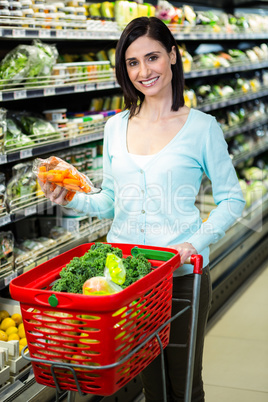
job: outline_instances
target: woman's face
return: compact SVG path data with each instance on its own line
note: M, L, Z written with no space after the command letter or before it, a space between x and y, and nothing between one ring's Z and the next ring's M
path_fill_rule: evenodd
M174 45L170 53L168 53L161 43L147 36L142 36L134 41L127 49L125 54L126 66L129 78L135 88L141 92L146 96L155 96L161 94L168 90L171 91L172 87L171 86L172 75L171 64L176 64L176 53Z

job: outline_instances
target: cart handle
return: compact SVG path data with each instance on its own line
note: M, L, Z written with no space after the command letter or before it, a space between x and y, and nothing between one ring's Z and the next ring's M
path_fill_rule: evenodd
M193 272L195 274L202 274L203 268L203 256L199 254L192 254L185 262L185 264L190 264L194 265Z
M141 248L137 246L136 246L131 249L131 252L132 256L137 257L137 255L141 254L145 256L145 257L149 259L153 259L161 261L167 261L175 256L177 254L174 252L170 252L159 250L149 249L145 248ZM185 264L189 264L194 265L193 273L196 274L202 274L203 264L203 259L202 255L198 254L192 254L185 262Z

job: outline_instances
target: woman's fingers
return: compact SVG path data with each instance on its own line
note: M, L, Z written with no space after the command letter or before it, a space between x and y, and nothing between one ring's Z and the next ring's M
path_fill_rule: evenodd
M197 253L196 249L192 246L192 244L186 242L184 243L183 243L171 246L171 248L173 248L177 250L180 254L181 260L181 265L183 265L188 258L193 254L197 254Z
M65 197L68 192L68 190L62 187L49 182L48 181L44 183L39 180L38 181L39 183L41 188L44 193L45 197L49 199L50 201L60 205L66 205L69 203L68 202L65 198Z

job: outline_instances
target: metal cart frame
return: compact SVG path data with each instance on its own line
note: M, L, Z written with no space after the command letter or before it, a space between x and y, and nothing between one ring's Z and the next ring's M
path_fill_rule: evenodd
M171 299L174 303L183 301L188 305L163 324L153 333L121 360L113 364L102 366L87 366L88 369L99 370L114 368L125 362L130 358L149 341L156 337L160 347L161 365L163 388L163 402L167 402L165 369L164 354L164 350L162 343L158 334L165 326L169 324L188 310L191 309L190 329L189 342L185 345L179 345L169 344L168 347L188 347L187 369L186 378L184 402L191 402L194 364L196 340L197 332L198 316L201 282L201 276L203 268L203 259L201 255L192 255L187 262L193 265L194 282L193 283L193 295L192 302L187 299ZM25 346L22 351L23 358L31 362L43 363L51 365L51 371L56 387L56 401L59 402L59 395L62 391L59 386L55 372L55 368L60 368L69 369L72 373L80 396L87 395L82 392L74 369L84 367L80 364L60 363L56 363L48 360L33 358L24 354L28 346ZM76 391L68 391L68 402L74 402Z

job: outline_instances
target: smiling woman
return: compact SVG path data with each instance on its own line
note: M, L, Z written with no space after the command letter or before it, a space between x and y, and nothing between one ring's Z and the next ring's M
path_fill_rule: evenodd
M203 255L204 267L201 283L192 395L192 401L204 402L202 375L202 359L205 330L211 299L211 286L209 268L209 246L224 236L225 232L241 214L245 203L221 128L212 116L185 106L183 97L184 83L182 64L176 41L165 24L157 18L140 17L131 21L120 36L116 51L116 77L123 91L125 102L125 110L110 118L105 125L103 155L103 180L101 193L91 195L77 193L67 207L97 218L114 218L106 241L113 243L127 243L174 248L179 251L182 265L174 272L173 285L173 297L191 300L193 293L193 280L192 267L184 263L188 257L197 253ZM167 382L168 402L183 401L186 381L187 349L173 346L187 343L190 315L190 311L171 323L170 343L165 350L165 362ZM146 402L163 402L163 391L160 358L156 358L141 374ZM194 203L200 188L204 173L211 181L214 200L217 206L203 223L199 212ZM172 307L172 315L183 309L175 301ZM59 198L53 200L60 203Z

